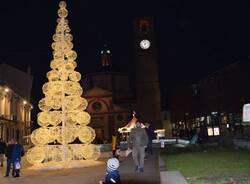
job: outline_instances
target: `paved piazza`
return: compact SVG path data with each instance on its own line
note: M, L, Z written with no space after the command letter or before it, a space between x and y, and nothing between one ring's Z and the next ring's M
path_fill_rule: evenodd
M0 184L16 184L14 183L23 184L75 184L98 184L98 181L104 178L105 172L105 164L100 165L98 166L94 166L86 168L68 169L61 170L43 171L36 171L28 169L26 169L30 166L28 164L24 159L23 162L23 168L21 171L21 177L17 178L12 178L14 177L10 176L6 178L4 177L5 173L5 166L4 168L0 168Z

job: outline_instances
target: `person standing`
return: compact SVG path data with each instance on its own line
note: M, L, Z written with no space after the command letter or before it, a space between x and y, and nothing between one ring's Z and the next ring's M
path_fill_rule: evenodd
M112 147L112 153L113 157L116 157L116 153L117 143L117 135L118 134L114 133L112 135L112 145L111 143Z
M145 129L147 133L148 137L148 142L146 150L147 153L152 155L153 153L153 149L152 142L154 138L155 140L155 134L152 128L151 128L149 123L147 123L145 124L146 128Z
M148 137L146 132L144 128L141 127L141 124L138 120L135 124L135 128L132 129L129 136L128 141L129 148L132 148L132 155L135 165L135 171L138 172L143 172L144 170L144 162L145 152L145 148L147 145L148 141Z
M1 137L0 140L0 166L3 167L4 157L5 150L6 148L6 144L2 139Z
M14 177L19 177L20 175L20 168L21 158L24 154L24 151L23 146L16 141L15 142L13 148L12 155L13 169Z
M13 163L12 160L12 153L14 144L14 140L12 138L8 143L5 151L5 155L7 159L6 162L7 160L6 167L6 173L5 177L8 177L10 172L11 164ZM12 176L14 176L14 169L12 169Z

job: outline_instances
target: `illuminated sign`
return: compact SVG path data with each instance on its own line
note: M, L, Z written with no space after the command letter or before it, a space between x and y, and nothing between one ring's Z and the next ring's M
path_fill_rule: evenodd
M215 127L213 130L214 132L214 136L216 136L220 135L219 127Z
M245 104L243 107L243 122L250 122L250 104Z
M208 136L213 136L213 128L209 127L207 130L208 132Z
M215 128L209 127L207 128L208 136L219 136L220 134L220 132L219 127L213 127Z

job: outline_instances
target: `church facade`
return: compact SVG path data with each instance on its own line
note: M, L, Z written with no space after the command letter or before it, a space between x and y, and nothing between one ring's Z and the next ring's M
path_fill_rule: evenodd
M98 87L94 87L84 93L84 97L88 102L87 112L90 113L91 117L91 122L89 126L90 126L95 129L96 134L96 138L95 139L97 143L110 140L112 134L117 132L118 128L122 127L124 124L130 120L131 116L130 110L126 108L120 106L114 103L114 100L112 92L103 89Z

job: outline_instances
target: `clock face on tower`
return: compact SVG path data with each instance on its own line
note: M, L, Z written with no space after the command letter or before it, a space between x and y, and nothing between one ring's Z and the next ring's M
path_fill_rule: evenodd
M150 41L146 39L142 40L141 39L140 46L143 50L144 48L144 50L149 48L150 46Z

